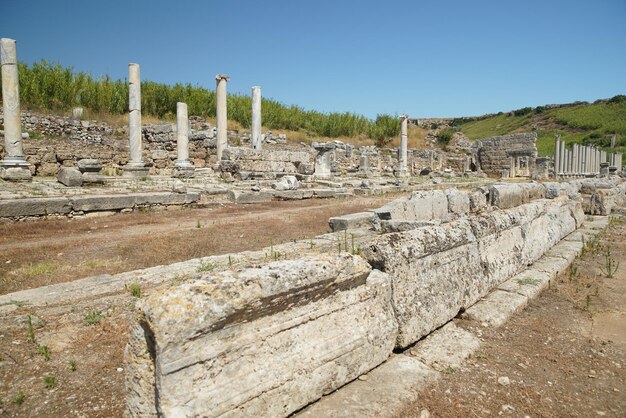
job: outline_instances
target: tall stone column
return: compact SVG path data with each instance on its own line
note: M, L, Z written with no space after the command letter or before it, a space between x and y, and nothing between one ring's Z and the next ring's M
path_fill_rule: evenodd
M401 124L401 137L399 159L399 176L404 177L408 176L407 162L408 160L408 116L404 114L400 116Z
M577 175L578 173L578 144L574 143L572 146L572 171L571 169L572 174Z
M261 88L258 86L252 86L252 119L251 136L251 140L252 148L256 150L262 150L262 138L261 129L262 125L261 106Z
M227 95L226 84L230 79L227 75L217 74L216 77L216 123L217 137L216 141L217 151L217 162L221 161L223 152L227 147Z
M559 169L561 162L562 157L560 153L560 141L557 137L555 140L554 159L554 171L555 177L558 177L558 175L560 171Z
M189 160L189 129L188 108L186 103L181 102L177 102L176 136L177 140L177 159L175 164L176 169L174 174L178 177L192 177L194 172L193 164Z
M124 168L124 177L145 177L148 173L148 169L145 165L142 159L142 133L141 110L141 91L140 68L139 64L130 63L128 67L129 73L128 79L129 87L129 130L130 152L130 160Z
M32 179L29 164L25 159L23 150L22 137L20 114L19 81L17 60L16 55L16 41L8 38L0 38L0 55L2 86L4 127L5 145L5 157L0 163L0 178L13 181L28 181Z
M563 141L559 141L560 153L561 158L560 159L559 170L559 174L563 174L564 173L565 163L565 142Z

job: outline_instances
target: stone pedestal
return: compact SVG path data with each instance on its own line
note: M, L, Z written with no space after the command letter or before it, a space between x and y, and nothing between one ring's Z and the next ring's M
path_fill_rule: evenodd
M361 155L360 159L359 170L359 175L367 177L371 176L370 175L369 160L367 155Z
M102 165L100 161L96 159L82 159L77 162L78 170L82 173L83 183L86 184L104 184L104 177L101 173Z
M336 145L332 143L315 143L311 146L318 152L315 159L315 170L314 175L318 178L328 178L332 177L331 169L332 161L332 153L336 147Z
M600 163L600 175L601 177L605 177L609 175L609 163L607 162L604 162Z
M20 113L19 83L17 59L16 56L16 40L5 38L0 38L0 56L2 84L3 110L5 145L6 156L0 163L0 178L11 181L30 181L32 177L30 170L30 165L25 159L23 150Z
M216 137L216 144L217 162L221 161L223 152L227 145L227 95L226 84L229 79L228 75L216 74L216 126L217 130Z
M252 115L251 138L251 144L253 149L258 150L262 150L262 139L261 128L262 124L261 111L261 88L258 86L253 86L252 89Z
M141 97L140 74L140 69L139 64L130 63L129 66L129 76L128 80L129 86L129 131L130 153L130 160L124 168L124 177L139 178L147 176L149 170L145 165L142 159L142 133L141 110Z

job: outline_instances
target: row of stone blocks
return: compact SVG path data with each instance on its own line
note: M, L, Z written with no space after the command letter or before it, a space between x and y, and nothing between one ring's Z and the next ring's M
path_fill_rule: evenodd
M125 209L131 209L135 207L157 205L180 205L196 203L200 200L200 194L195 192L182 193L158 192L149 192L145 193L136 193L120 195L88 195L68 197L33 198L5 200L0 200L0 218L13 218L55 215L65 215L78 212L111 211L119 211Z
M127 416L286 416L353 380L385 361L396 348L405 348L455 317L459 311L472 305L494 288L540 257L545 252L580 225L584 217L580 200L558 195L553 199L540 199L509 209L462 217L446 223L376 236L365 245L362 256L344 254L312 256L296 260L280 261L256 268L198 276L194 280L154 294L138 303L127 351Z

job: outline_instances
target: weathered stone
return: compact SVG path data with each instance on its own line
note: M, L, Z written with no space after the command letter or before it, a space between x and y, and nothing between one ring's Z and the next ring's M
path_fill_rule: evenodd
M114 210L118 210L126 208L132 208L135 204L135 195L87 195L85 196L75 196L70 198L71 203L74 211L83 211Z
M480 344L480 340L470 332L456 326L454 322L450 322L421 341L411 350L411 354L417 357L420 361L438 371L446 371L452 369L457 369L462 365L463 361L479 348Z
M272 188L279 191L292 190L296 190L300 187L300 183L295 176L288 176L290 175L281 177L279 181L273 183Z
M186 193L187 191L186 185L180 180L175 180L172 187L172 191L175 193Z
M242 204L249 204L269 202L271 201L273 196L271 192L262 191L258 192L250 192L234 190L230 190L228 193L228 197L230 201L235 203Z
M84 172L83 174L82 172L83 183L86 184L104 184L105 180L104 176L97 172Z
M371 212L361 212L341 216L337 217L331 217L329 220L329 226L333 232L344 230L363 228L371 228L376 215Z
M29 198L26 199L0 200L0 217L14 217L35 216L39 216L51 214L68 214L71 210L70 201L66 198Z
M78 187L82 186L83 182L83 176L81 172L77 169L72 167L61 167L58 172L57 179L59 182L68 187Z
M158 192L150 192L148 193L138 193L134 195L136 205L178 205L195 203L199 201L200 195L196 192L180 193Z
M312 198L314 194L312 190L288 190L284 191L277 191L273 192L273 197L280 200L299 200L308 199Z
M80 159L77 163L78 171L79 169L82 173L89 172L99 172L102 168L102 164L100 160L96 159Z
M413 192L409 199L406 198L398 199L378 209L372 211L382 220L426 221L437 219L443 220L448 218L448 200L444 191L437 190L431 191L419 191Z
M223 151L228 148L227 137L227 100L226 85L230 78L226 75L221 74L216 74L216 125L217 131L216 135L217 155L217 161L221 161L223 157Z
M361 258L343 255L276 262L260 268L214 274L155 294L138 303L138 317L131 327L130 341L126 352L127 372L127 414L132 417L159 414L163 416L286 416L372 369L390 356L397 328L390 303L391 289L389 276L373 270Z
M448 209L450 213L457 215L467 215L470 211L470 200L468 194L464 192L460 191L456 189L447 189L445 192L448 202Z
M468 193L470 208L470 213L479 213L487 208L487 193L482 189L477 189L472 191Z

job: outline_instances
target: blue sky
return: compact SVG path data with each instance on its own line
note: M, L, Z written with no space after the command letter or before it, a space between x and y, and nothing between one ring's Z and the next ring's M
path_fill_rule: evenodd
M626 0L410 1L286 1L204 1L60 0L52 1L2 0L0 16L0 36L18 40L18 59L29 64L44 59L96 75L108 74L114 78L126 78L128 62L141 63L142 78L165 83L189 83L215 89L215 73L231 75L228 91L249 94L252 85L261 85L264 97L321 111L349 111L375 117L377 113L408 114L413 117L436 117L476 115L538 105L604 98L626 93Z

